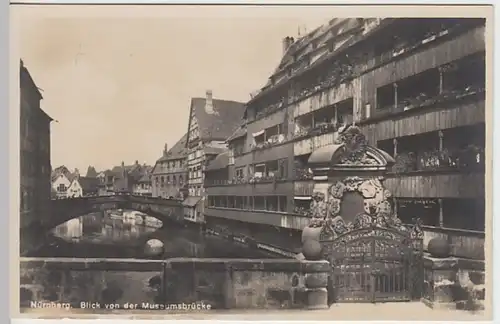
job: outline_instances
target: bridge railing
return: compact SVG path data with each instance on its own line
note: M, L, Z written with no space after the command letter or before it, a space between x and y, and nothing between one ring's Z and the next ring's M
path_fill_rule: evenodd
M424 249L427 250L427 246L431 239L439 237L445 239L450 246L450 255L452 256L470 259L484 259L485 255L485 232L477 231L448 228L428 226L422 226L424 234Z
M312 292L324 293L326 286L307 289L305 277L310 276L326 277L331 268L327 261L304 261L293 259L211 259L179 258L164 260L110 259L29 258L21 258L21 308L31 308L36 307L32 302L51 301L62 304L64 307L79 308L92 306L81 302L90 301L99 302L102 309L130 309L130 304L134 304L136 309L152 309L161 310L162 305L181 304L202 304L215 308L295 308L308 307L312 299L307 296ZM310 281L317 284L324 280Z

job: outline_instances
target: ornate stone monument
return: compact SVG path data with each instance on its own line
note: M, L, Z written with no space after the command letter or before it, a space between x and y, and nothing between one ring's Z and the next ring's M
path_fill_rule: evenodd
M402 272L409 271L407 266L415 260L414 249L419 251L421 257L422 232L418 221L412 226L403 225L393 209L391 193L383 185L384 176L395 161L389 154L368 144L366 139L358 127L352 125L339 130L335 143L315 150L309 158L308 163L313 172L315 185L310 208L312 216L310 223L303 231L302 238L304 257L309 260L327 259L332 267L332 274L336 271L337 280L351 282L351 287L343 286L340 299L347 301L371 301L383 295L381 286L376 282L383 282L382 276L390 277L392 281L399 280L402 286L410 287L401 292L394 288L395 294L387 298L402 300L408 300L412 298L413 291L410 284L402 282L407 275ZM354 287L357 281L361 280L358 291ZM371 279L355 279L354 277ZM398 259L394 264L393 259Z

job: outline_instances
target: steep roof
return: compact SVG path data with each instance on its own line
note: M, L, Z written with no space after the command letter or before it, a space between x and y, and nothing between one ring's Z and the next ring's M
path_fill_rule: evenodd
M212 99L214 113L207 113L205 109L206 98L192 98L191 103L191 112L194 112L198 124L201 140L219 140L224 141L240 126L245 110L245 104L240 102L217 99Z
M75 181L78 181L84 193L90 193L97 192L98 190L99 181L97 178L89 177L81 177L76 178Z
M61 174L66 176L67 179L71 182L75 178L76 174L74 174L71 172L69 170L66 166L63 165L58 167L51 172L51 181L55 181Z
M186 132L179 140L167 153L165 156L160 157L157 161L165 161L169 160L180 159L186 157L187 155L186 143L187 139L187 134Z
M323 62L335 56L340 54L347 48L358 42L369 35L373 31L394 21L394 19L362 18L335 18L317 28L313 31L302 37L294 41L286 50L279 64L264 87L259 90L250 100L247 104L250 104L279 85L283 85L288 81L306 71L318 66ZM292 68L293 73L289 75L288 68ZM273 78L280 81L272 82Z
M87 170L86 177L97 177L97 173L96 169L93 166L89 166Z

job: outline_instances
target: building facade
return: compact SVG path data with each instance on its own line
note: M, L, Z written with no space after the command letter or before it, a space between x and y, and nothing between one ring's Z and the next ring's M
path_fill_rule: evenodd
M68 198L86 197L91 196L98 196L98 189L99 179L91 177L75 176L68 189L67 194Z
M153 168L149 168L149 169L145 171L143 175L134 185L133 189L133 193L137 195L150 196L152 196L152 177L151 173Z
M239 126L244 113L244 104L239 102L219 99L214 99L211 90L207 90L205 98L192 98L191 102L186 145L188 156L187 160L188 176L188 185L189 197L183 202L185 209L189 210L187 220L196 223L204 223L204 205L203 203L205 194L204 183L204 174L205 168L208 162L227 149L226 140Z
M307 35L296 40L290 37L283 39L283 59L264 87L247 104L244 126L228 139L230 150L226 164L214 165L207 174L206 184L208 196L207 223L225 223L258 237L260 232L275 232L261 240L293 237L300 247L300 232L308 223L311 212L309 208L314 185L307 161L312 152L334 143L338 129L350 124L360 127L370 144L387 152L397 161L384 186L394 194L393 207L403 222L410 222L415 217L421 218L427 227L439 231L485 232L485 20L481 19L334 19Z
M118 193L122 194L127 193L134 193L143 177L151 172L152 167L146 164L140 164L137 159L133 165L125 165L124 161L122 161L121 165L113 167L112 169L99 172L96 177L98 180L98 195L113 195Z
M39 90L22 60L20 63L20 228L26 228L36 224L43 224L45 217L49 217L51 196L51 173L50 148L50 122L53 120L40 108L40 103L43 98Z
M67 198L67 192L69 188L74 177L67 167L63 165L63 166L58 167L52 171L51 176L51 185L53 194L52 197L56 199Z
M157 160L152 171L152 193L153 197L171 198L182 199L186 194L185 189L187 182L187 165L186 161L187 155L186 143L187 135L185 135L169 150L167 144L165 145L162 156Z

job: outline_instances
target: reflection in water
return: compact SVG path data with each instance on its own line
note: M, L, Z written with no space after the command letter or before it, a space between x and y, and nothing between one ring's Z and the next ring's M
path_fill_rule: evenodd
M203 236L199 232L181 227L168 225L164 226L158 219L136 211L126 210L114 210L85 215L71 220L54 228L45 245L32 256L51 257L107 258L147 258L144 249L146 241L153 238L161 240L164 244L164 253L160 258L185 257L218 258L268 258L274 256L264 252L252 250L240 245L233 244L215 237Z
M140 237L156 231L162 226L162 222L154 218L135 211L114 211L110 213L105 212L88 214L69 221L58 226L52 231L55 236L69 242L80 243L115 244L129 244L137 241Z

